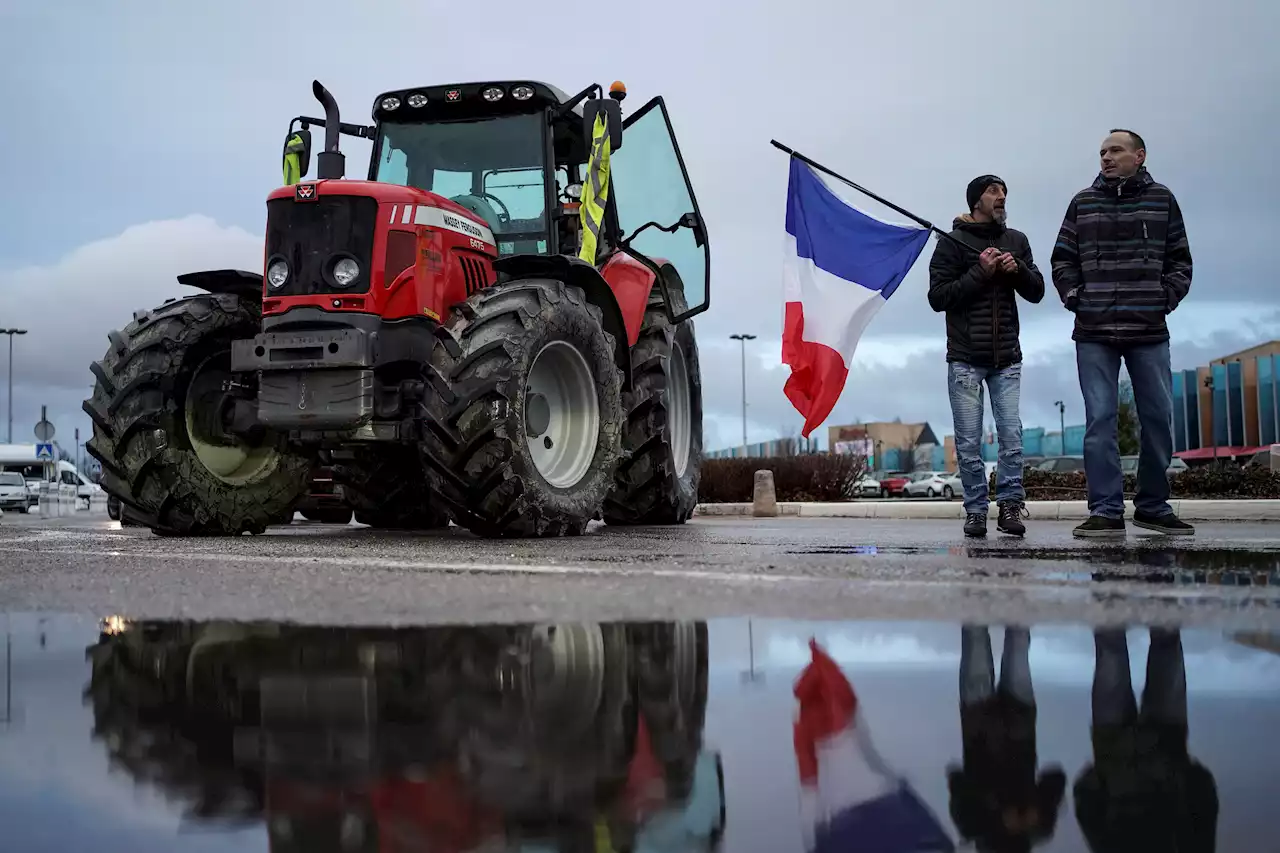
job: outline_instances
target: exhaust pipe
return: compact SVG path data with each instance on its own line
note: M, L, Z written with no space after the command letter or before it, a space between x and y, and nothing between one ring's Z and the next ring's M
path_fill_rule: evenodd
M315 80L313 84L313 94L322 105L325 112L325 138L324 149L317 157L317 179L342 179L345 174L345 155L339 151L340 121L339 109L335 99L319 81Z

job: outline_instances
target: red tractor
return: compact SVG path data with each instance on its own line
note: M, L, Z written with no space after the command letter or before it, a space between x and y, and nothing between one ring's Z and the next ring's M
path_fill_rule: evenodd
M701 457L702 408L698 353L691 318L709 307L709 248L706 231L662 98L654 98L623 122L619 82L606 94L595 83L573 97L545 84L520 81L412 88L378 95L369 126L343 123L332 95L317 80L313 88L326 117L293 119L284 150L285 185L268 195L263 273L219 269L182 275L178 281L201 291L137 313L124 329L110 332L106 356L91 366L96 388L84 405L95 426L88 450L103 466L102 485L136 522L166 535L237 535L286 521L318 466L330 466L358 520L379 528L432 528L453 522L483 536L577 536L595 518L610 524L680 524L696 505ZM345 180L340 133L372 141L368 180ZM307 180L313 124L325 129L315 180Z

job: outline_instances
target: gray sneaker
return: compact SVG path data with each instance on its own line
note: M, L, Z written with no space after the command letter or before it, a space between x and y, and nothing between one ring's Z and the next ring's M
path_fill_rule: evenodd
M1073 535L1077 537L1090 538L1122 538L1126 536L1126 526L1123 518L1113 519L1095 515L1073 529Z

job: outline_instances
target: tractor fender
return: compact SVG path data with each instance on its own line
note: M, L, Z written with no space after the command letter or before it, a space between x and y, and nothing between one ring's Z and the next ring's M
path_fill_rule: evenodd
M213 294L233 294L260 305L263 298L263 277L260 273L231 269L192 272L179 275L176 280L181 284L197 288Z
M623 372L623 389L630 389L631 366L630 347L638 338L640 322L643 317L644 301L647 296L647 286L633 320L624 312L618 289L593 266L578 258L566 256L514 255L494 260L492 266L501 277L516 278L537 277L557 280L582 289L589 303L601 308L603 328L613 336L615 343L615 364ZM625 293L630 296L630 288Z

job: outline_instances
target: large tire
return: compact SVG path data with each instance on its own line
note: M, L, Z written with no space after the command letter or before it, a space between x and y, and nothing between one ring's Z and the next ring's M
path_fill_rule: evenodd
M208 411L221 397L221 378L229 375L231 340L253 336L261 325L259 307L230 294L202 294L168 302L155 311L139 311L123 330L109 333L110 346L104 358L90 366L96 380L93 396L82 405L95 426L86 450L102 464L102 487L121 502L122 521L127 518L164 535L237 535L245 532L260 533L287 514L309 485L311 459L289 452L286 438L269 432L256 447L239 440L217 449L200 435L211 439Z
M615 486L605 503L603 518L610 525L683 524L691 517L697 504L702 457L702 393L698 350L692 320L673 327L665 313L661 290L656 287L650 297L638 341L632 349L633 390L627 395L628 417L623 446L625 457L618 467Z
M485 537L578 535L599 515L618 463L624 415L620 395L622 376L614 361L614 338L602 328L600 309L588 303L582 290L554 280L532 279L508 282L481 290L453 308L448 323L441 327L430 367L422 457L434 488L440 495L453 522ZM546 356L562 359L552 373L543 372ZM577 407L555 402L575 395L584 402ZM578 420L561 415L573 411Z
M409 447L396 446L360 452L356 460L336 462L333 467L334 482L342 488L344 500L353 509L356 521L375 528L402 530L448 528L449 519L429 487L416 451Z
M638 623L630 627L635 639L633 646L639 711L647 727L654 756L663 768L668 795L678 801L690 794L702 743L708 694L709 660L708 628L705 621L694 622L676 622Z

